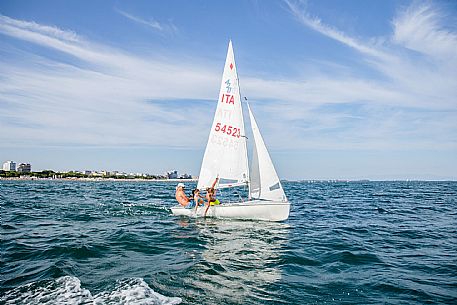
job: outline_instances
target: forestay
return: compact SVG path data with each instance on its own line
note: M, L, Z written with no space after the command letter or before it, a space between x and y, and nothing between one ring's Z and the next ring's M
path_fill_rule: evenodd
M230 40L227 54L216 111L202 163L197 187L200 189L211 186L216 177L219 176L220 180L218 187L222 187L234 184L241 184L249 182L249 174L245 133L237 74L232 44Z
M252 199L259 199L279 201L287 201L286 197L279 179L258 127L249 105L248 106L249 114L254 141L253 146L253 152L251 172L251 184L250 189Z

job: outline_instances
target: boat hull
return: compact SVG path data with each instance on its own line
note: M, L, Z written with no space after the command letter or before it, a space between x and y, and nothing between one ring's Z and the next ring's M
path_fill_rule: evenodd
M273 221L283 221L288 218L290 209L290 202L273 201L253 200L252 201L233 203L224 203L220 205L210 206L206 215L206 217L242 219ZM202 206L195 211L195 208L187 209L181 206L176 206L171 208L172 214L176 216L203 217L206 207Z

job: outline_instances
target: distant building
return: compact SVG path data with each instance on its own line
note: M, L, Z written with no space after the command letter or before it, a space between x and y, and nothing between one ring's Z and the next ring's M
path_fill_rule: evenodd
M178 171L176 170L172 170L174 171L169 171L166 173L166 177L169 179L177 179L178 177Z
M30 173L31 171L31 164L27 163L20 163L17 168L17 171L20 173Z
M85 170L84 173L86 175L91 175L92 173L93 172L89 170Z
M16 163L12 161L6 161L3 165L3 170L6 171L16 171Z
M192 179L192 175L185 173L181 175L180 178L181 179Z

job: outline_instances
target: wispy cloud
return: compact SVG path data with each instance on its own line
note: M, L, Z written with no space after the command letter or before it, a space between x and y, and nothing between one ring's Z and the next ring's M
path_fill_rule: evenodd
M98 63L108 64L116 61L114 59L117 55L113 54L114 50L108 50L107 46L104 51L100 51L98 46L85 40L71 31L65 31L52 26L41 25L34 22L25 21L13 19L6 16L0 15L0 33L10 36L14 38L26 41L57 50L68 54L83 60Z
M0 72L2 79L0 87L0 124L2 141L15 145L29 144L48 145L166 145L181 147L194 146L191 136L191 132L200 133L189 127L188 115L197 114L192 106L182 105L183 112L150 102L155 100L186 99L197 98L203 102L214 99L219 77L205 67L194 66L181 62L168 62L151 58L137 56L103 45L91 42L68 31L2 16L0 20L0 33L12 37L65 53L85 63L83 67L62 62L57 58L47 58L27 53L19 61L9 62L4 58L0 60ZM178 139L179 134L189 135L173 142L166 139ZM205 138L206 132L202 133L201 139ZM194 121L197 128L199 121Z
M363 53L370 55L379 57L383 57L387 56L387 55L373 47L356 39L356 38L349 36L342 32L330 26L325 24L317 17L310 14L307 10L305 1L297 1L285 0L286 5L294 17L300 22L304 25L330 38L338 41Z
M308 102L317 101L318 105L297 107L299 101L293 102L286 98L278 105L272 104L267 107L271 113L290 123L295 119L295 124L289 124L288 133L275 139L276 143L287 145L292 142L298 147L334 147L383 149L390 148L457 148L457 138L453 134L457 129L457 76L456 33L443 27L444 14L430 3L416 3L400 11L393 21L393 33L391 37L383 37L355 38L338 29L326 24L307 10L305 1L284 0L286 7L294 18L305 26L354 50L360 54L360 62L379 73L380 77L365 79L338 73L337 68L332 75L310 75L301 84L286 82L280 88ZM344 113L327 113L320 110L322 105L334 105L338 103L348 103L348 105L363 105L364 112L356 119ZM407 51L412 50L422 53L420 57ZM299 123L300 119L309 123L306 127Z
M47 36L66 41L75 42L79 41L80 37L75 33L71 31L66 30L62 30L58 28L53 26L41 25L34 22L25 21L14 19L0 14L0 26L2 27L2 31L5 32L21 30L28 31L32 31L38 34L46 35Z
M446 14L439 9L432 6L431 3L414 3L413 5L401 11L393 21L394 30L393 41L410 49L437 58L450 59L455 62L457 59L457 34L443 27L442 20L446 20Z
M380 89L375 92L382 92L385 87L391 94L386 95L380 102L385 103L393 102L402 105L445 108L456 105L457 77L457 56L455 51L457 47L456 33L445 29L440 25L444 15L429 3L415 4L399 12L398 16L393 21L394 30L391 39L372 37L364 40L354 38L341 31L326 25L316 17L312 17L306 9L306 2L285 0L286 4L292 15L304 25L355 50L364 56L360 58L361 62L374 69L387 79L371 80L370 87ZM422 53L424 57L418 57L408 53L407 50L414 50ZM358 80L355 84L359 84L364 80ZM442 62L445 57L447 62Z
M70 31L0 15L0 34L48 48L71 56L86 64L62 62L56 57L27 53L20 60L9 62L0 57L0 141L9 145L106 145L111 146L155 145L202 148L206 139L220 80L220 69L214 69L214 65L198 58L199 63L169 56L138 55L91 41ZM355 38L311 15L301 2L286 1L286 4L293 17L306 26L354 50L363 64L377 72L381 77L368 79L347 72L350 67L333 65L331 73L314 72L295 78L279 79L240 75L243 92L253 100L252 106L260 118L259 122L271 147L284 149L353 148L383 149L394 147L457 147L457 139L448 132L457 130L456 98L457 94L456 62L451 55L455 33L439 27L440 14L434 13L433 7L411 7L401 11L393 21L393 33L391 39ZM431 49L426 47L428 37L442 37L443 44ZM151 23L146 25L159 32L166 28L166 24L138 19ZM421 58L408 55L411 50L423 54ZM437 64L444 56L448 59L446 64ZM428 22L412 22L419 17ZM408 33L417 33L408 38Z
M153 29L162 33L172 34L176 34L178 31L177 27L171 22L163 23L161 23L157 21L150 17L148 21L144 19L127 12L124 11L118 8L115 8L115 11L134 22L144 25L145 25Z

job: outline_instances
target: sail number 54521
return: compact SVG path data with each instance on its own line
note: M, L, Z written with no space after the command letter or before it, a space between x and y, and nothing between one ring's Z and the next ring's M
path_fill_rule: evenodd
M226 125L222 125L221 123L217 123L215 127L215 131L217 132L221 132L234 137L240 138L240 129L232 126Z

